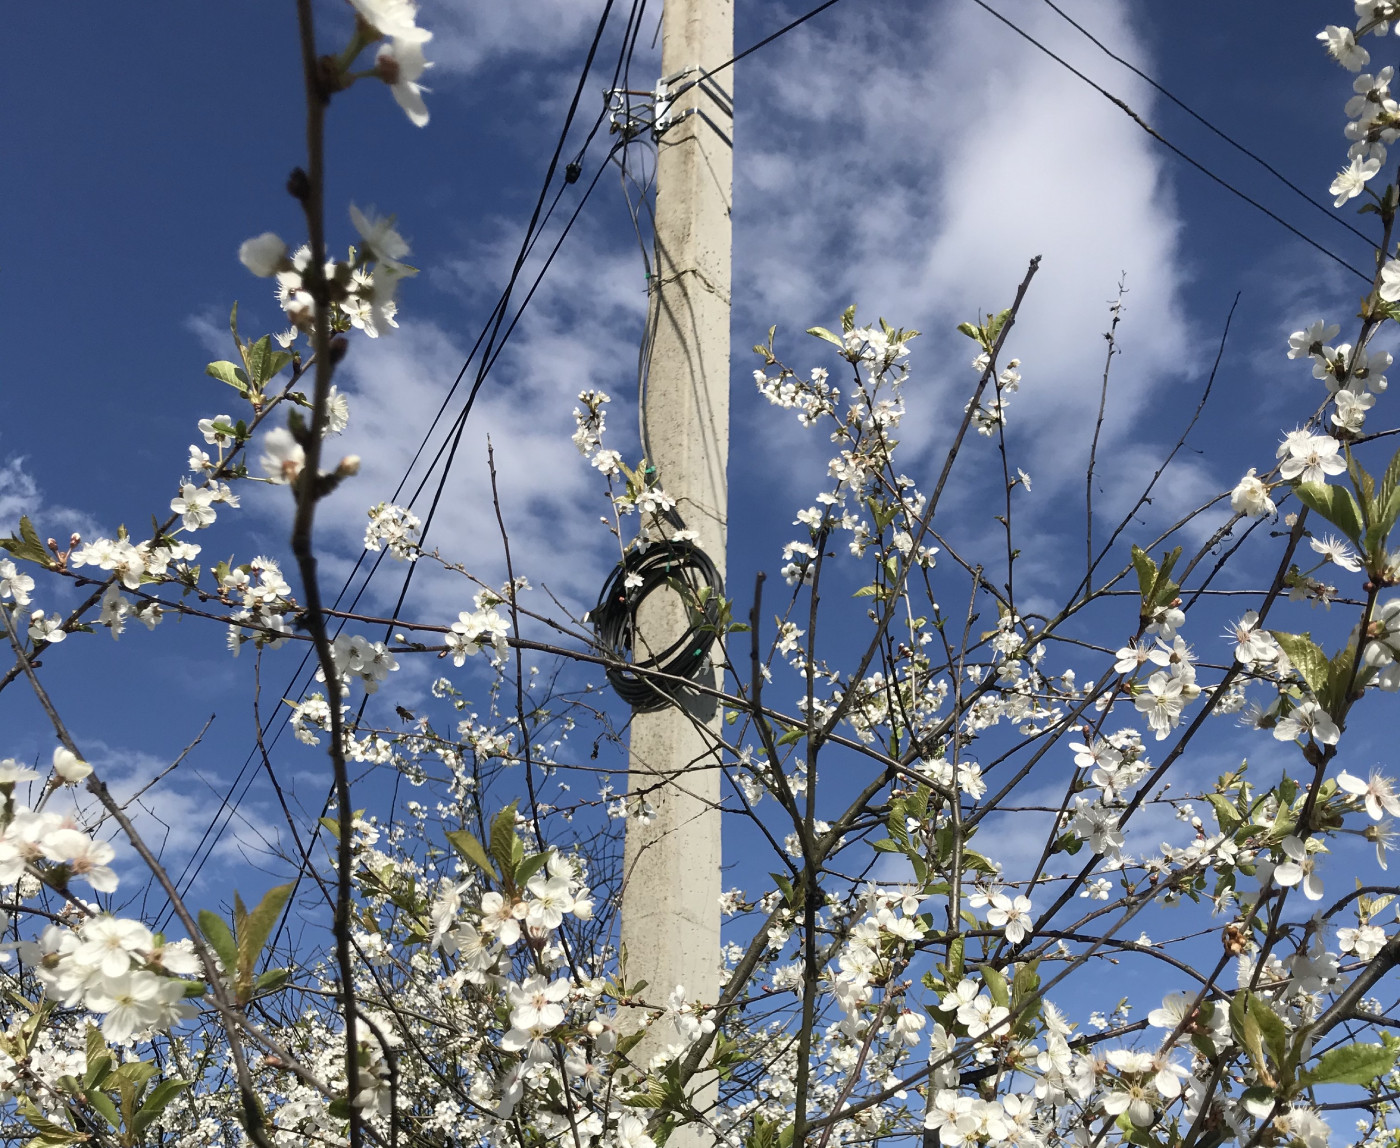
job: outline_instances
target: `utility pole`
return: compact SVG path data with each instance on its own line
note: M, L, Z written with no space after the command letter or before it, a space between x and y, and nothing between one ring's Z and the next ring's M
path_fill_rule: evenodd
M726 554L733 109L727 90L733 71L711 80L704 71L727 63L733 55L733 0L666 0L663 18L662 83L659 88L654 263L649 307L654 334L642 419L643 442L662 488L722 576ZM630 727L629 792L651 803L656 815L649 825L629 817L626 830L621 938L627 950L627 981L647 980L644 998L660 1004L680 984L688 1000L713 1005L720 991L720 779L718 750L721 713L713 700L686 690L678 704L655 712L634 712ZM663 649L688 626L687 614L678 594L651 594L638 613L637 648ZM642 1060L673 1034L658 1032L632 1054ZM705 1142L699 1133L681 1138L683 1130L671 1138L677 1147ZM719 686L720 674L710 669L703 684Z

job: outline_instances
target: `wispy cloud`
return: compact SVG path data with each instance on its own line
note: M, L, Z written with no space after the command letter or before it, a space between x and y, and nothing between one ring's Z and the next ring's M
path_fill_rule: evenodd
M611 252L585 232L560 257L481 390L452 464L426 544L496 587L506 580L505 550L488 468L488 441L494 450L499 500L514 572L553 592L577 615L591 607L617 551L598 519L609 511L604 480L580 457L570 441L576 394L587 387L606 390L617 399L610 435L623 450L634 451L635 418L629 389L635 388L636 339L640 334L645 293L636 255ZM351 399L351 423L344 437L327 446L333 456L353 452L363 457L363 470L321 506L319 521L333 543L327 578L346 575L364 537L366 507L393 497L471 344L431 320L405 318L401 330L375 341L357 338L337 377ZM415 610L448 622L469 605L476 587L456 574L442 575L425 562L415 578ZM476 367L474 363L398 502L406 505L470 390ZM487 244L454 267L467 284L502 261L496 244ZM384 606L397 595L405 567L389 561L374 582L370 600ZM279 517L291 513L285 490L270 490L249 503ZM414 507L424 516L436 489L439 465ZM412 286L403 292L411 309ZM540 608L554 612L541 595Z
M93 519L83 511L51 502L45 498L42 489L28 468L26 456L13 455L0 461L0 529L7 533L14 530L21 516L29 516L41 533L48 531L63 535L58 541L66 544L68 534L75 531L91 537L98 532Z
M1106 431L1109 440L1126 432L1156 387L1197 368L1181 307L1180 221L1156 146L1114 106L977 8L950 4L918 13L847 16L827 35L796 35L773 46L763 68L751 67L740 76L738 138L745 153L736 197L737 278L746 288L738 320L760 331L775 320L790 331L829 319L853 299L864 313L925 330L914 359L922 390L906 425L906 442L937 440L975 380L965 366L975 348L952 330L956 323L1008 304L1032 254L1044 257L1009 350L1024 362L1025 386L1010 402L1012 434L1029 469L1049 487L1080 480L1102 372L1109 304L1124 277L1130 289ZM1143 57L1123 5L1097 0L1076 14L1108 40ZM1027 30L1075 62L1084 50L1046 10L1017 11ZM1114 78L1115 89L1139 109L1151 109L1150 93L1126 75Z
M420 23L434 32L429 55L440 73L473 73L489 63L512 57L548 58L565 52L575 53L587 45L589 34L598 21L601 4L582 3L577 0L516 0L507 4L464 5L450 0L423 0Z

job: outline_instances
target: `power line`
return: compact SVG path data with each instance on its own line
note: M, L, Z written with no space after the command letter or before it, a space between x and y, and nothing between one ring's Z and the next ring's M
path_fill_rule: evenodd
M740 52L719 66L703 71L701 76L678 88L673 96L678 96L706 78L712 77L723 71L803 24L817 15L836 4L840 0L825 0L825 2Z
M434 499L434 511L474 399L549 268L612 155L605 158L507 328L500 334L511 294L528 259L567 187L575 180L566 176L542 218L541 211L555 176L562 153L615 0L607 0L591 44L510 277L418 447L392 497L397 500L483 342L487 344L472 392L454 424L451 451ZM255 745L226 792L207 828L176 881L177 887L183 885L182 894L188 892L231 819L230 804L243 800L257 774L248 772L259 752ZM646 0L634 0L622 49L614 73L614 85L635 42ZM367 553L363 549L331 607L337 609L361 568ZM573 163L579 163L606 117L606 107L592 126ZM351 610L358 603L383 558L380 552L351 602ZM422 491L444 450L440 448L411 500L410 507ZM310 662L310 654L304 655L287 688L290 693ZM412 565L393 616L397 617L412 577ZM276 731L268 750L276 744L286 726ZM421 534L425 537L433 516L430 511ZM274 722L270 716L264 735Z
M1114 104L1147 133L1173 153L1229 192L1264 214L1301 240L1368 283L1373 282L1373 277L1357 268L1212 171L1168 140L1149 124L1123 100L1098 84L1010 20L981 0L971 0L977 5Z
M1219 138L1262 167L1292 191L1335 223L1345 228L1370 245L1374 246L1372 238L1327 207L1289 179L1260 156L1225 132L1188 105L1149 75L1116 53L1058 6L1053 0L1042 0L1048 7L1079 32L1111 59L1129 70Z

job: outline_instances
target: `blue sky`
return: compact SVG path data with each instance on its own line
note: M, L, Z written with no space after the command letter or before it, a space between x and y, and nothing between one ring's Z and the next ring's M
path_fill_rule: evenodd
M1322 398L1306 369L1284 359L1286 333L1324 314L1338 322L1354 312L1361 282L1171 155L1114 106L969 1L847 0L737 65L731 586L743 613L756 567L776 573L794 509L807 505L825 474L819 448L753 396L747 348L777 322L780 350L795 367L823 361L801 331L858 301L862 315L920 329L906 442L926 465L972 382L957 322L1008 302L1031 254L1045 256L1014 343L1027 381L1012 407L1010 439L1035 485L1036 565L1050 580L1073 539L1059 516L1082 486L1082 452L1097 399L1109 305L1121 276L1129 289L1102 461L1104 510L1124 509L1130 480L1149 472L1193 407L1234 296L1242 296L1211 408L1149 517L1228 488ZM282 182L301 157L300 82L290 5L249 0L236 5L156 3L137 20L123 7L27 8L9 14L13 43L49 46L14 56L5 71L8 239L0 264L6 381L0 436L0 527L29 512L44 534L142 524L169 505L198 419L233 409L203 364L230 353L219 341L233 299L249 332L281 326L270 292L236 261L238 243L267 229L299 242L300 223ZM379 86L363 83L333 104L328 149L332 246L350 243L349 202L396 213L422 273L401 290L401 332L375 343L357 342L342 372L354 406L344 446L365 456L365 471L321 514L328 582L355 561L365 507L389 496L495 299L528 217L601 5L590 0L517 0L510 4L424 2L420 22L433 30L429 127L414 130ZM450 483L434 540L495 582L502 571L486 492L485 434L494 440L516 563L574 607L587 608L609 566L598 482L570 445L572 396L590 385L613 393L614 444L632 453L634 366L645 296L643 270L616 178L606 174L487 384ZM1244 7L1185 0L1164 9L1099 0L1066 0L1061 7L1097 36L1322 201L1344 154L1342 106L1351 82L1312 39L1323 22L1350 19L1350 4L1294 6L1264 19ZM229 660L220 628L168 621L155 635L77 637L47 659L80 741L101 747L113 774L135 778L173 757L217 710L211 734L168 788L172 851L187 850L250 747L250 659ZM1038 1L988 2L1124 101L1182 149L1345 259L1366 268L1367 247L1175 109ZM202 536L207 558L284 551L289 499L276 489L249 495L227 530ZM49 739L29 701L12 688L0 700L7 754L47 753ZM736 45L749 44L801 13L806 5L753 0L739 5ZM425 577L415 609L446 622L469 605L459 587ZM617 53L620 22L610 29L580 109L586 130ZM954 489L973 537L980 494L973 482ZM328 41L346 28L344 4L318 5ZM638 50L633 86L655 81L656 56ZM391 602L398 583L386 578L369 591L377 608ZM420 695L438 666L404 675ZM1362 728L1361 769L1380 743ZM292 665L284 655L268 692L279 691ZM660 9L648 4L643 49ZM1238 759L1232 732L1219 750ZM1218 624L1192 637L1208 646Z

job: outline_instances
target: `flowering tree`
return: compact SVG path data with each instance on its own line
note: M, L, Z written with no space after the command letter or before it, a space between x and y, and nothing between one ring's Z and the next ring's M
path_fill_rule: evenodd
M1340 760L1355 710L1400 688L1400 559L1389 541L1400 513L1400 459L1369 420L1391 358L1370 343L1400 312L1400 260L1390 259L1397 190L1371 191L1400 125L1400 110L1358 39L1385 33L1400 4L1361 2L1355 29L1332 25L1319 38L1356 79L1347 109L1350 164L1331 187L1339 206L1364 193L1379 225L1375 278L1349 344L1323 319L1289 340L1321 385L1316 408L1229 491L1133 546L1134 512L1154 493L1161 467L1107 538L1094 535L1095 442L1087 460L1084 563L1069 584L1021 561L1022 501L1031 485L1004 433L1022 375L1008 345L1039 260L1003 311L966 323L975 382L936 474L908 477L898 445L915 333L843 314L839 331L812 328L825 363L801 374L785 365L771 330L754 377L761 393L833 446L781 561L785 587L774 615L760 576L746 614L693 592L695 623L724 673L712 763L730 783L724 809L750 887L725 893L724 991L713 1001L632 980L615 945L620 827L649 813L646 791L546 802L541 785L586 770L618 772L607 702L575 679L621 668L590 627L535 604L524 576L486 586L452 557L425 550L412 511L382 502L370 511L364 547L467 579L473 606L452 620L350 617L323 604L313 526L322 499L351 497L358 459L325 460L350 408L333 380L354 339L390 329L409 250L390 220L349 209L360 242L346 261L329 258L321 142L324 118L360 80L385 82L412 122L423 127L424 31L409 0L358 0L344 50L322 54L308 0L298 0L308 112L308 159L288 183L304 210L308 241L294 252L270 232L242 244L248 271L273 280L291 329L247 339L231 321L234 356L207 371L238 394L238 414L203 419L166 519L148 535L58 542L21 520L0 561L0 615L14 659L0 690L30 688L53 726L51 771L0 760L0 871L9 923L0 1059L7 1137L39 1144L533 1144L649 1148L684 1128L745 1148L792 1148L922 1135L926 1144L1306 1145L1395 1143L1398 1039L1390 1033L1400 935L1386 929L1397 888L1346 879L1339 843L1364 836L1383 871L1400 800L1389 776ZM174 612L226 624L232 653L311 647L321 687L288 705L296 738L325 749L335 782L327 816L315 827L287 818L299 878L225 914L191 907L83 754L44 685L43 664L97 640ZM573 441L609 485L623 557L682 542L653 472L605 445L607 395L581 394ZM195 534L215 528L249 481L287 486L294 513L289 563L262 556L202 569ZM396 726L373 702L404 657L469 660L479 653L485 717L446 676L432 687L441 710ZM1223 714L1259 730L1261 766L1245 762L1202 787L1190 766ZM351 766L385 769L432 794L387 819L356 805ZM944 505L954 469L995 501L993 544ZM120 901L112 831L136 851L164 900ZM1164 811L1188 836L1147 853L1126 848L1135 824ZM1141 1020L1103 975L1143 967L1154 993ZM83 786L97 804L86 821L47 808L64 786ZM327 938L324 952L278 939L291 911ZM88 594L70 613L44 605L58 579ZM668 698L701 686L633 668ZM1316 604L1333 605L1326 635L1299 631ZM174 938L134 906L169 903ZM1114 308L1103 378L1106 397L1120 313ZM557 660L567 673L534 674L525 657ZM1215 527L1189 554L1184 541L1203 519ZM1012 837L1029 862L1005 864Z

